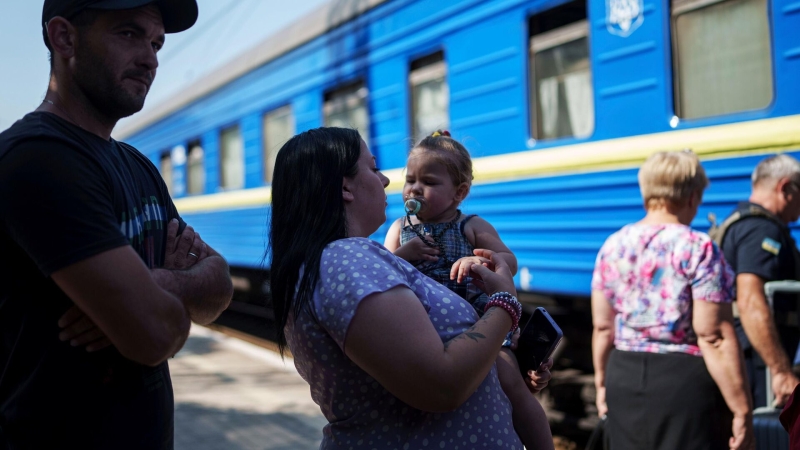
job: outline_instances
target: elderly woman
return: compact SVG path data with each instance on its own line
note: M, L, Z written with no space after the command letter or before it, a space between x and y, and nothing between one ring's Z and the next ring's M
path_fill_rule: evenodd
M740 351L733 326L731 300L734 277L719 249L706 234L691 229L689 225L695 216L708 180L695 154L685 151L654 153L641 167L638 177L647 215L640 221L626 226L608 238L598 254L592 283L593 349L598 415L608 415L606 428L613 450L637 449L726 449L753 448L752 413Z
M507 332L516 327L521 311L508 265L484 249L475 251L492 261L491 267L474 266L471 271L491 300L483 317L479 319L469 303L368 238L385 222L387 178L376 168L375 159L355 130L322 127L293 137L278 153L275 169L270 235L273 309L279 325L279 346L290 346L298 372L310 384L312 396L329 422L323 431L322 449L359 449L478 448L523 449L512 425L510 404L500 387L494 362ZM553 448L548 425L543 413L536 427L548 444L541 448ZM549 377L549 371L532 381L541 389Z

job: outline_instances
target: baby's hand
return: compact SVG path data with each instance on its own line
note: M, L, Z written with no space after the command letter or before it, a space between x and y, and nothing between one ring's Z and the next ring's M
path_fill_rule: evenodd
M491 260L477 256L472 256L470 257L464 257L455 262L451 268L450 277L451 281L455 279L458 283L462 283L465 277L469 277L470 269L473 265L482 265L491 268L492 264Z
M538 370L534 371L532 370L528 372L528 378L524 381L530 391L534 394L538 393L546 387L552 376L550 370L553 365L553 359L551 357L540 366Z
M439 252L438 248L432 247L428 245L419 237L415 237L398 248L394 253L397 256L402 258L407 261L437 261ZM433 243L432 238L427 238L429 242Z

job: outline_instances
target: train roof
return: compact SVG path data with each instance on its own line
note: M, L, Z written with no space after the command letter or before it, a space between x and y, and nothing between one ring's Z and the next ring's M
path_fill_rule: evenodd
M331 0L325 4L272 34L251 48L172 96L147 111L135 115L114 133L115 139L124 139L140 131L160 119L201 98L245 74L341 25L388 0Z

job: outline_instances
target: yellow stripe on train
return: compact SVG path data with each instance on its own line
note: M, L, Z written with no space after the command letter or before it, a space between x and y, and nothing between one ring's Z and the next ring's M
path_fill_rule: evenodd
M533 150L479 158L473 161L475 183L485 183L527 178L633 167L639 166L650 154L658 151L690 149L705 159L711 159L781 152L800 148L800 114L786 117L766 119L707 127L672 131L570 145L541 150ZM175 203L181 214L213 210L265 206L271 201L271 190L268 186L249 189L176 199ZM386 192L395 193L400 191L404 183L403 168L384 171L385 175L391 180Z

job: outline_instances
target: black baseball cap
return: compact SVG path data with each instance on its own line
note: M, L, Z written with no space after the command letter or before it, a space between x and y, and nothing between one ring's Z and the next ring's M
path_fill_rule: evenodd
M198 8L196 0L45 0L43 5L42 22L44 39L47 45L47 23L54 17L60 16L69 19L86 9L111 10L118 10L133 9L155 3L160 9L164 26L166 33L175 33L183 31L194 25L198 16Z

